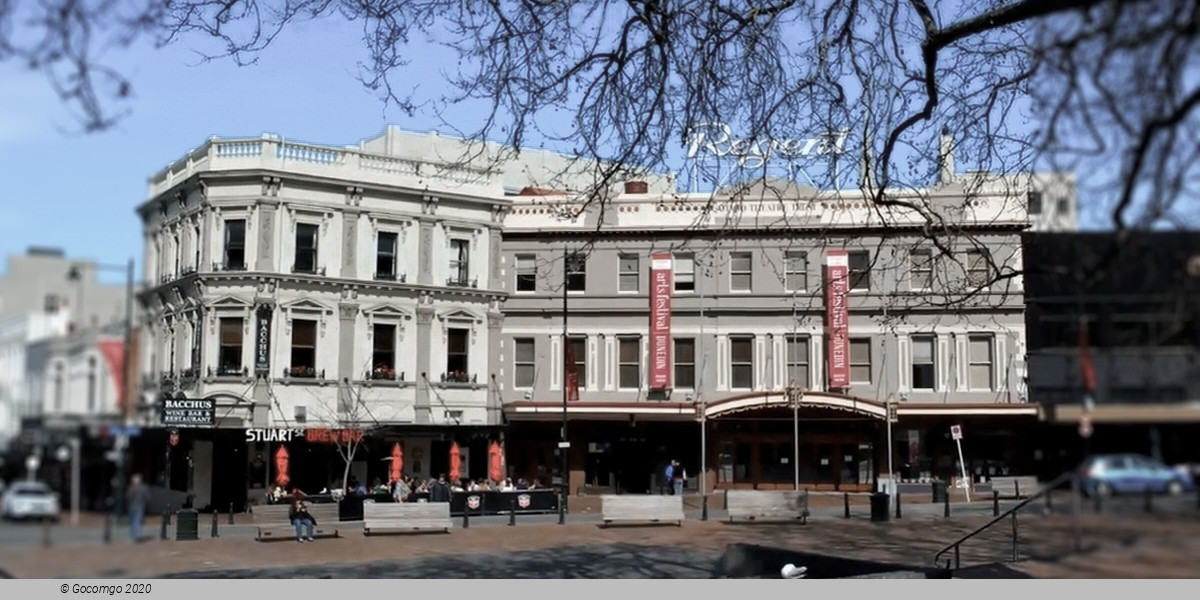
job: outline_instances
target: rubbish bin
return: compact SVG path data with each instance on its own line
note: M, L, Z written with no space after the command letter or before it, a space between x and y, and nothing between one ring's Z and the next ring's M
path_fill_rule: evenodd
M198 532L199 524L198 511L191 509L183 509L176 513L176 541L194 540L198 540Z
M886 493L878 492L870 495L871 515L871 522L885 522L889 520L890 512L890 495Z
M948 492L948 486L947 482L941 481L933 481L931 485L932 487L932 502L935 504L940 504L945 502Z

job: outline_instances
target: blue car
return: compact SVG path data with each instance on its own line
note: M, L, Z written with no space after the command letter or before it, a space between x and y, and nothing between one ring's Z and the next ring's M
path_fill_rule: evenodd
M1195 489L1195 482L1189 473L1181 469L1173 469L1150 457L1133 454L1094 455L1081 466L1081 488L1089 496L1095 495L1106 497L1116 494L1131 493L1161 493L1178 494Z

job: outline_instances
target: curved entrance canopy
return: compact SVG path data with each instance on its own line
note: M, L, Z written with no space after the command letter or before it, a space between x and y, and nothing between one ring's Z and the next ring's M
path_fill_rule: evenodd
M705 409L705 417L710 419L739 413L767 408L788 408L793 407L787 391L780 391L758 392L728 397L709 402ZM884 403L845 395L816 391L796 393L801 408L821 408L849 412L865 417L884 420L886 416L886 407Z

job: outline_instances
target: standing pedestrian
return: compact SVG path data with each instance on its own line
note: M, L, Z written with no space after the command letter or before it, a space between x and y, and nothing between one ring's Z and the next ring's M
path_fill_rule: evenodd
M126 493L126 504L129 516L131 537L135 543L141 541L141 531L150 497L150 492L148 488L143 482L141 475L134 473L131 478L129 487Z
M672 468L673 478L672 482L673 488L673 494L682 497L684 485L684 471L677 460L673 460L673 470Z
M665 495L672 493L672 484L674 472L674 461L670 460L665 467L662 488L662 494Z

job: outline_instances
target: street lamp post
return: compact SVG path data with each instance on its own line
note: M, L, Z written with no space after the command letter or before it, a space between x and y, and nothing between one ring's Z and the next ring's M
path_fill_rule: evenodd
M788 398L792 408L793 414L793 459L794 490L799 491L800 480L799 463L799 410L803 392L795 387L789 387L787 391Z
M131 257L125 266L110 265L97 263L84 263L84 267L89 267L97 271L123 271L126 275L125 313L123 353L123 364L121 377L123 398L117 400L122 403L122 427L116 439L116 485L113 491L114 496L112 506L117 516L124 513L124 491L126 480L126 449L128 445L128 429L132 425L130 412L131 368L133 329L134 277L134 261ZM73 265L67 276L73 280L81 280L80 265Z

